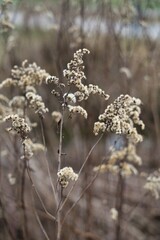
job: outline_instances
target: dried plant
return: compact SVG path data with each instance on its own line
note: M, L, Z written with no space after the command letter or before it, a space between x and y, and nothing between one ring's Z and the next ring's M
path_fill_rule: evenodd
M66 113L70 116L77 113L83 116L85 122L88 117L88 113L83 104L92 95L98 94L105 102L109 99L109 95L97 85L89 84L85 83L86 78L83 59L83 55L90 52L86 49L80 49L74 54L73 59L67 64L67 68L63 71L63 75L66 81L62 81L54 76L50 76L45 70L40 68L36 63L30 64L26 61L23 62L21 67L15 66L11 72L11 77L1 82L0 88L9 87L15 88L18 94L9 100L5 95L1 95L2 108L1 119L10 123L9 131L14 131L14 133L20 137L22 149L21 160L23 162L22 175L21 200L23 208L23 237L27 239L28 233L27 216L25 202L25 181L26 177L25 172L27 172L32 187L37 196L46 215L52 219L57 226L57 233L56 240L62 239L62 230L68 216L78 203L87 190L93 183L101 172L110 172L119 176L121 187L121 198L123 194L124 179L129 176L138 174L138 166L142 164L141 158L137 155L136 150L137 143L143 140L142 135L138 133L137 126L140 126L143 131L145 123L140 119L141 107L141 100L137 98L126 95L121 95L112 103L107 106L103 114L98 117L99 121L94 123L93 130L95 135L102 133L87 155L82 164L80 170L76 173L71 166L64 166L63 161L64 156L63 149L63 133ZM93 151L103 136L105 132L108 132L120 135L126 139L126 146L118 150L113 147L110 152L110 157L102 160L99 166L94 167L94 176L81 193L79 198L74 202L70 208L66 211L64 207L68 201L73 190L75 190L77 184L80 179L81 174ZM45 114L49 111L41 96L37 92L37 87L42 85L44 83L54 86L51 92L59 101L59 111L54 109L50 115L57 125L59 136L56 182L51 173L50 165L47 158L47 146L45 138L45 125L44 120ZM45 154L45 161L50 182L53 192L54 200L56 208L54 214L49 213L32 178L32 173L30 167L30 162L34 155L38 151L43 151ZM30 119L30 111L32 108L39 117L43 144L33 143L31 137L34 129ZM123 201L119 204L111 209L111 218L117 223L117 237L120 232L122 213L122 207ZM41 221L37 212L35 210L35 215L42 231L46 239L50 239ZM16 184L15 178L11 174L7 176L11 185ZM63 193L68 189L66 198ZM146 185L145 188L152 189ZM80 102L83 106L79 106ZM117 191L120 191L118 186Z

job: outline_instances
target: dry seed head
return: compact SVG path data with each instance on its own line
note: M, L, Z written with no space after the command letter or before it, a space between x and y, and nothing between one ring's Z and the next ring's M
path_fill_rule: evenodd
M48 76L46 79L46 84L52 83L56 85L59 85L59 78L58 78L55 76Z
M24 108L25 104L25 97L21 96L17 96L13 97L13 99L9 102L9 106L13 109Z
M4 87L16 86L17 84L17 80L13 80L12 78L8 78L4 80L3 80L1 84L0 82L0 89L2 89Z
M75 52L74 55L73 60L69 61L71 62L67 64L67 70L66 68L63 72L64 77L66 77L68 81L68 85L73 85L78 88L79 91L84 93L85 97L85 98L83 99L88 98L89 95L87 86L85 86L82 82L83 79L86 79L86 77L83 70L84 70L83 61L83 55L87 53L90 53L89 50L85 49L81 49Z
M16 178L14 177L12 173L8 173L7 178L8 176L8 180L10 184L11 185L15 185L16 181Z
M3 121L11 121L11 129L9 130L14 130L16 133L20 135L22 139L25 139L30 131L31 131L31 129L27 123L26 123L24 118L20 118L17 114L13 115L9 115L3 119L5 120Z
M89 84L88 88L89 94L97 94L101 96L102 98L103 96L105 100L108 100L109 99L109 95L104 92L106 91L104 91L96 85L90 84Z
M118 212L115 208L111 208L110 213L112 220L116 221L118 218Z
M57 174L58 178L58 180L62 188L66 188L68 185L70 180L75 181L77 181L78 177L78 174L75 173L71 167L64 167L64 168L60 170Z
M22 143L24 151L23 152L24 156L23 154L22 159L24 159L29 160L33 155L32 146L31 148L31 143L30 139L25 139Z
M36 94L33 92L27 92L26 95L26 97L29 103L29 106L35 110L35 113L37 113L41 115L46 114L44 113L48 112L48 108L46 108L41 96L37 94Z
M40 151L44 151L45 149L45 148L42 144L38 143L33 143L31 139L29 138L25 139L22 143L24 148L24 154L23 159L24 157L28 160L32 157L34 153L36 153Z
M76 96L72 93L65 93L63 96L65 103L70 104L75 104L76 102Z
M27 60L26 60L22 62L22 66L18 67L19 66L14 66L14 67L11 72L12 78L17 80L17 84L20 88L24 89L28 86L32 86L41 85L46 79L49 75L45 70L40 68L36 63L29 64Z
M147 177L147 181L145 185L144 186L145 189L152 194L153 197L155 197L155 199L159 199L160 195L160 169L158 169L158 170L154 172Z
M123 134L136 143L137 142L139 142L143 140L142 136L138 133L135 127L135 125L139 125L143 130L144 128L144 124L142 120L140 120L140 115L141 111L140 107L141 103L141 100L137 98L132 97L128 95L120 95L113 103L107 106L104 113L99 116L99 125L97 121L94 126L94 132L96 136L100 131L104 131L113 132L117 134Z
M88 115L86 110L84 109L80 106L73 106L69 105L67 106L68 108L70 113L72 114L77 113L81 114L84 118L87 118L87 114Z
M61 121L62 115L61 113L57 111L53 111L52 113L52 117L55 122L58 123Z

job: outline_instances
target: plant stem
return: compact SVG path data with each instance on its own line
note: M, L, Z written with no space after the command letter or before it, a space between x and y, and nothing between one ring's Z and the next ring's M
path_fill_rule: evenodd
M105 159L101 159L103 160L101 161L99 170L97 171L91 180L83 190L80 195L79 197L73 204L67 212L64 217L62 222L62 226L64 224L65 220L69 214L77 204L83 196L89 187L93 184L97 177L100 171L101 167L101 166L103 163Z
M23 160L22 174L21 189L21 193L20 197L21 203L21 207L23 215L23 222L22 220L23 228L22 226L23 232L23 238L26 239L28 238L27 220L26 212L25 203L24 197L25 191L25 181L26 165L26 160L27 162L25 155L25 146L23 146L24 162Z
M44 118L40 117L40 121L42 136L43 144L45 148L45 161L47 169L47 170L49 177L51 186L55 200L56 204L56 208L58 206L58 202L55 189L51 175L49 164L48 162L46 152L47 154L46 140L45 142L44 128L43 119Z
M119 176L117 190L117 204L116 208L118 212L118 217L116 227L115 240L121 240L121 225L123 213L123 208L124 192L125 182L123 176L122 177L121 172L120 170Z
M62 107L62 116L60 124L59 142L58 155L58 171L60 171L61 167L62 154L62 150L63 136L63 124L64 118L63 120L64 116L64 107ZM61 212L60 207L58 207L57 210L57 240L60 240L61 238ZM58 196L59 206L60 204L62 200L62 189L60 185L58 185Z
M82 172L82 171L88 160L93 151L102 138L103 137L103 133L98 139L94 145L92 147L88 153L85 159L85 160L82 165L79 171L78 176L78 180L80 176ZM70 195L74 189L78 181L75 181L73 185L67 195L63 203L60 208L60 212L66 203Z
M50 213L48 211L46 208L40 195L34 184L34 183L30 174L29 165L27 161L27 171L29 179L31 183L32 187L34 190L38 198L39 199L42 206L45 212L51 219L55 221L56 220L54 216Z

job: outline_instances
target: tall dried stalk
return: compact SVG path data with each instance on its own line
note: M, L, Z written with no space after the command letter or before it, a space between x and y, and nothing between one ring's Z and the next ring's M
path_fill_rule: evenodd
M125 182L124 178L121 173L121 171L120 171L118 176L117 193L116 199L117 203L116 210L117 208L118 213L118 217L116 225L115 240L121 240L121 227L123 215L123 208L124 198Z
M59 184L58 187L58 199L59 205L57 209L57 240L60 240L61 238L61 233L62 229L61 222L61 212L60 205L62 200L62 196L63 190L61 186ZM62 156L62 152L63 136L63 129L64 113L64 108L62 105L62 115L60 124L59 139L58 157L58 170L59 172L61 168Z

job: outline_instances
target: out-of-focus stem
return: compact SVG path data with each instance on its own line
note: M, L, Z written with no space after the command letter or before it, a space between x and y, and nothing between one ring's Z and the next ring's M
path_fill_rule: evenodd
M58 206L58 202L55 189L51 175L49 164L48 162L46 152L47 154L46 140L45 142L44 128L43 119L44 118L40 117L40 121L42 136L43 144L45 148L45 162L47 169L48 174L50 181L51 186L55 200L56 204L56 206Z
M116 227L115 240L121 240L121 226L123 214L123 203L125 182L123 177L121 173L121 171L120 171L118 180L117 193L117 204L116 208L118 212L118 217Z
M64 107L62 107L62 116L60 124L59 140L58 156L58 172L61 168L62 152L63 135L63 124L64 118L63 120L64 116ZM60 240L61 238L61 214L60 207L58 207L57 212L57 240ZM62 190L60 185L58 185L58 196L59 206L62 200Z

